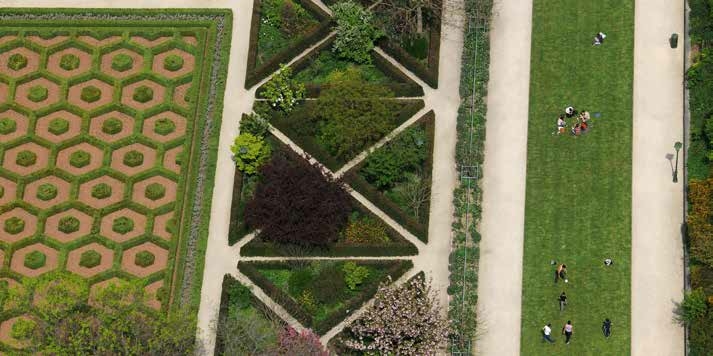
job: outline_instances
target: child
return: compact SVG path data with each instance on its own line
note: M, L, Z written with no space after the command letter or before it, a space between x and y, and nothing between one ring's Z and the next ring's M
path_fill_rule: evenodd
M571 132L575 137L581 135L581 125L578 123L572 127Z
M566 123L563 115L560 115L557 121L557 133L558 135L564 133L566 128Z

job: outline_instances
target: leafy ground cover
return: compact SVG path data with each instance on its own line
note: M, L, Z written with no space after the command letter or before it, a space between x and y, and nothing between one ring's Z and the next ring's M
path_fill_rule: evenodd
M530 97L523 275L522 348L524 354L541 354L560 355L627 354L630 346L631 155L632 125L633 23L634 1L608 1L592 3L551 0L535 0L533 10ZM557 116L569 105L596 114L588 133L579 137L553 135ZM569 284L553 284L554 266L550 265L551 260L567 264ZM568 319L573 321L575 332L571 345L566 345L557 333ZM551 345L542 342L542 328L547 322L552 322L557 344ZM610 318L615 325L610 340L603 337L600 328L604 318ZM567 291L569 304L565 312L560 312L556 300L561 291ZM591 46L592 37L599 31L605 32L608 38L601 47ZM602 263L606 257L616 261L613 267L606 268Z
M172 304L194 312L199 299L215 159L221 117L224 82L209 78L225 78L232 21L231 12L220 10L171 11L81 10L4 9L0 14L4 25L0 49L3 58L15 56L17 63L0 60L0 93L5 104L0 107L0 154L3 158L0 179L0 246L6 263L2 269L3 276L16 280L36 277L55 270L66 270L83 277L91 286L110 279L139 281L146 290L149 307L166 310ZM45 87L47 96L30 98L31 92L23 88ZM23 259L40 253L46 257L24 266ZM94 255L92 263L80 263L86 254ZM34 156L33 162L14 158L28 154ZM52 21L46 22L42 16L52 13ZM7 233L9 220L12 233Z
M277 301L306 326L311 327L319 334L325 333L373 296L381 282L388 280L389 275L395 281L413 265L410 261L320 261L300 262L296 261L288 263L262 262L239 262L239 270L248 276L269 295Z

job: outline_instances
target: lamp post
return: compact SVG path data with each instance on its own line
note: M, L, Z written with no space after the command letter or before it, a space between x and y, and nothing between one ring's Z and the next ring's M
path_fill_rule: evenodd
M676 160L674 172L673 177L673 181L674 183L678 182L678 158L679 152L682 147L682 143L677 141L674 145L674 149L676 150Z

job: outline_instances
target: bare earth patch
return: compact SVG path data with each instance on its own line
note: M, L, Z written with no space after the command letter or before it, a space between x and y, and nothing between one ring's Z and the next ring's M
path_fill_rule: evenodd
M16 272L27 277L36 277L57 268L59 260L58 251L50 247L40 243L37 243L32 245L21 248L14 252L10 266L11 269ZM46 258L44 266L34 269L24 266L25 256L35 251L38 251L44 254Z
M168 251L161 247L150 242L145 243L128 249L123 254L121 263L122 269L129 273L139 277L145 277L162 270L166 268L168 260ZM140 266L135 263L136 255L144 251L148 252L154 255L154 263L145 267Z

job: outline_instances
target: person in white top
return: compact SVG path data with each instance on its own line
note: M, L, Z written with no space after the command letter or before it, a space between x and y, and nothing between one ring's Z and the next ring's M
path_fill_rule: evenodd
M599 32L599 33L595 35L593 42L593 46L597 46L602 44L603 43L605 38L606 38L606 34L602 33L604 32Z
M543 332L543 340L547 341L551 343L554 343L554 341L551 337L551 323L546 324L542 330Z

